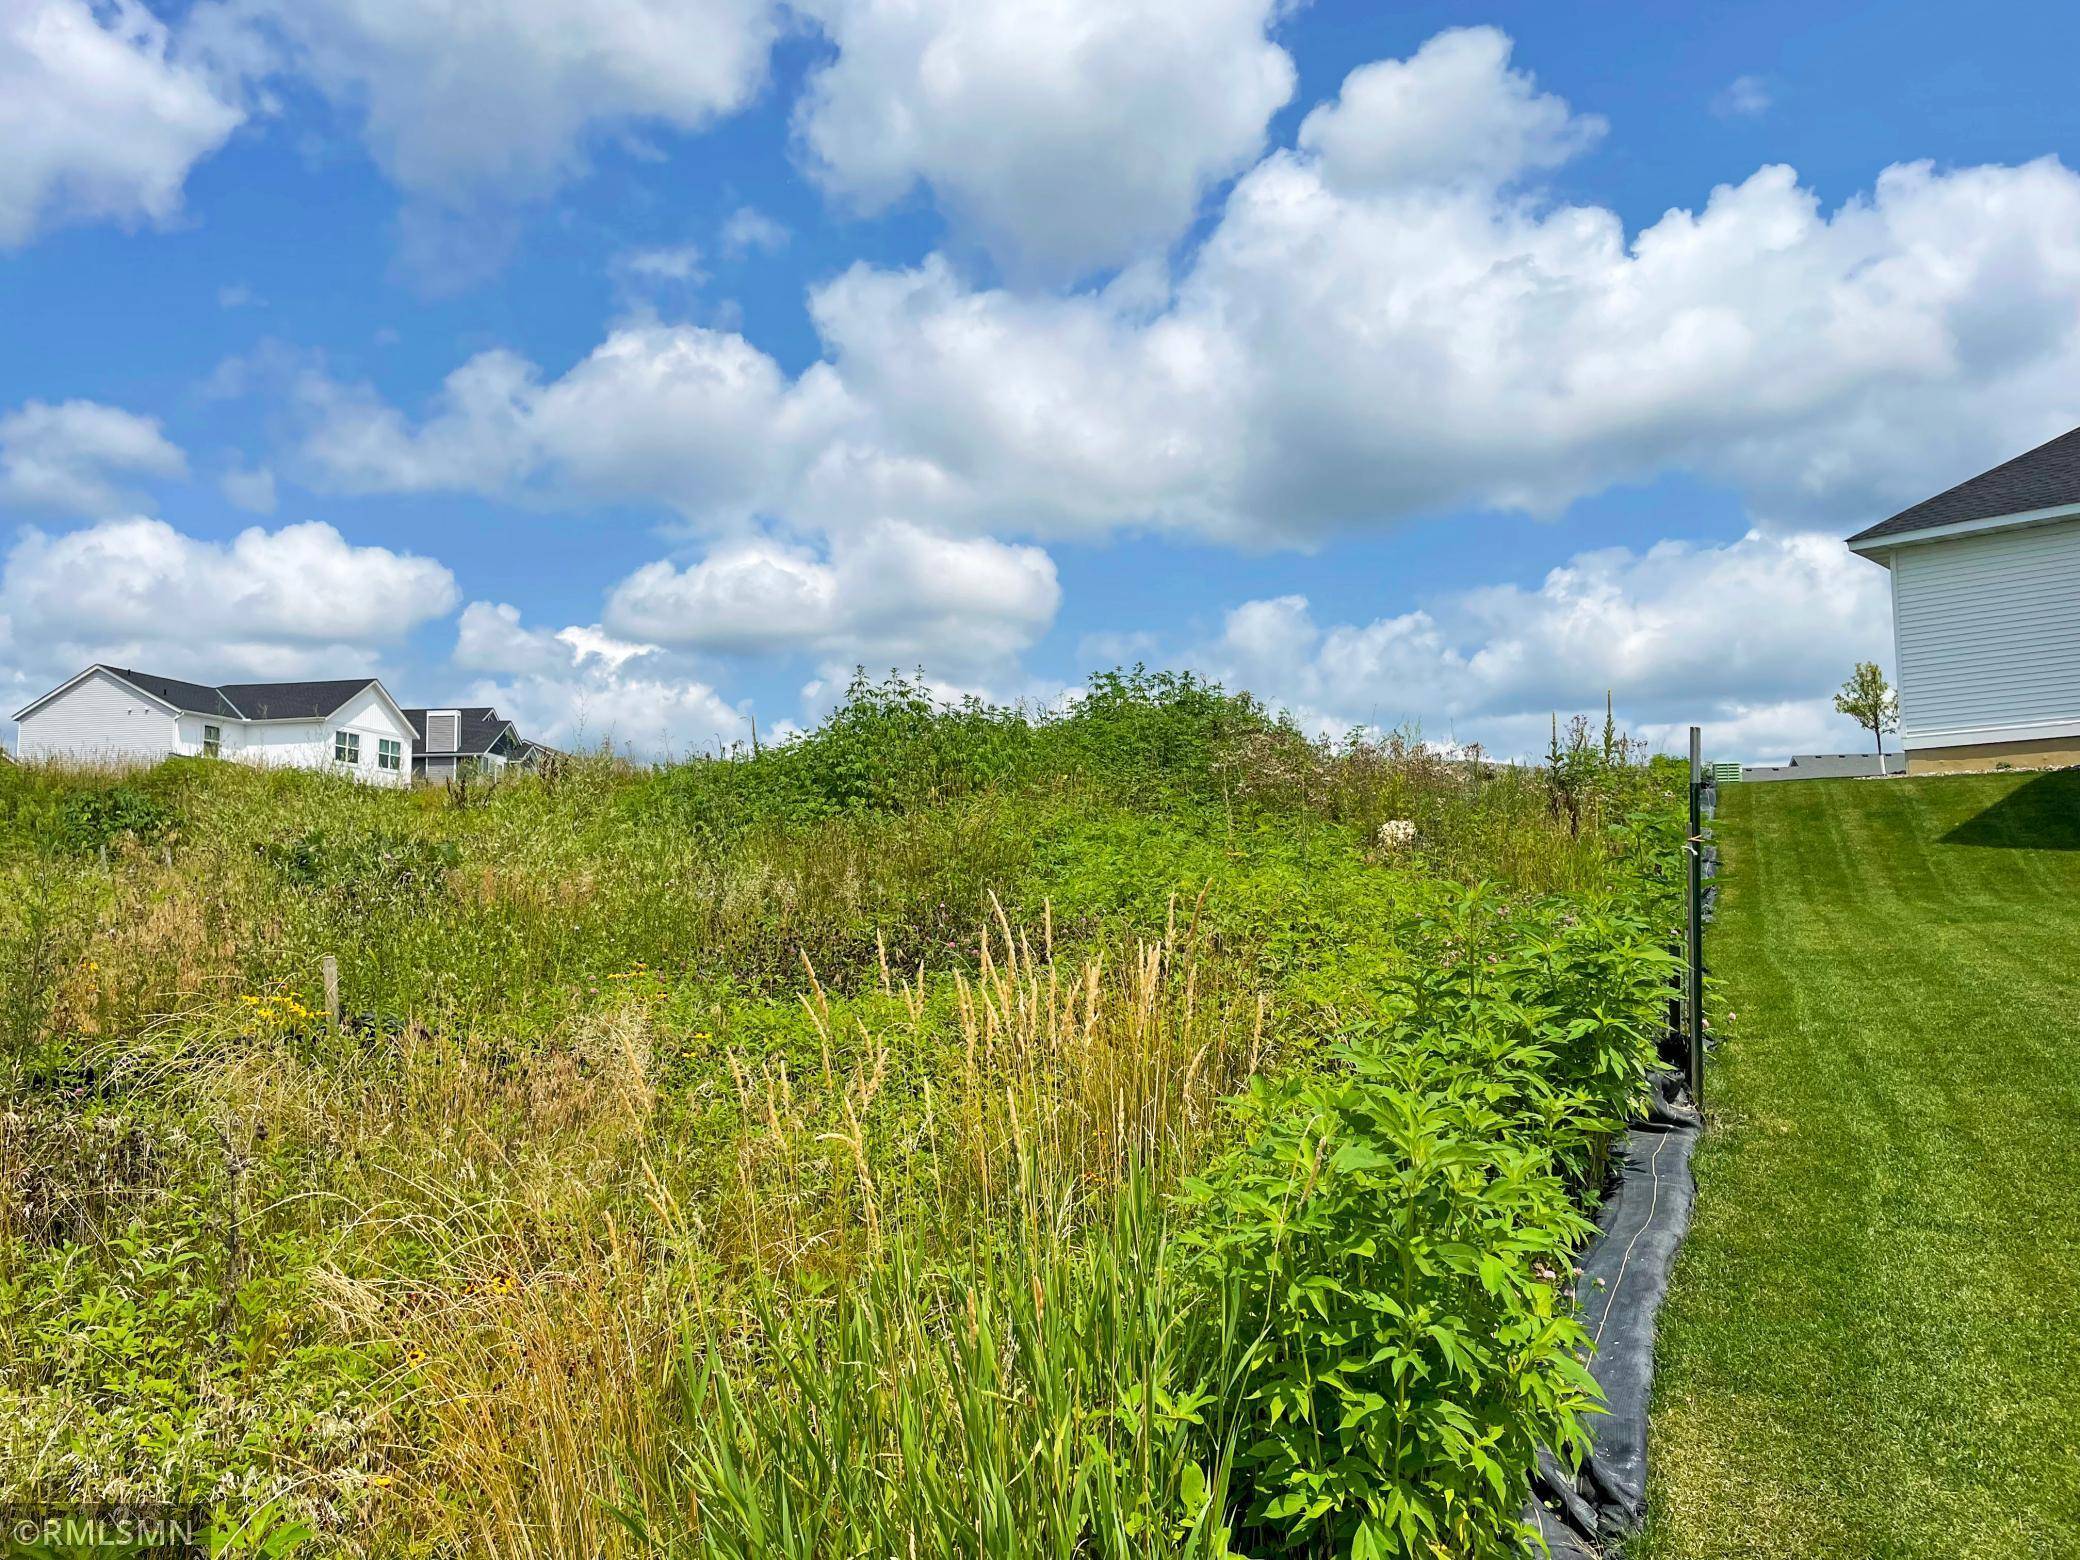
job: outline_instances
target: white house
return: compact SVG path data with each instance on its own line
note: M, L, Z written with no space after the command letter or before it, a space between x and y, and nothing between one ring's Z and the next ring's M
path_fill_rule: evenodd
M2080 763L2080 428L1849 537L1848 547L1890 570L1902 744L1910 774L1988 769L2002 763L2035 768Z
M403 787L412 776L413 727L382 684L373 678L208 686L95 664L18 712L17 755L23 759L53 758L123 764L151 763L172 755L220 756L248 763L333 771L373 784Z

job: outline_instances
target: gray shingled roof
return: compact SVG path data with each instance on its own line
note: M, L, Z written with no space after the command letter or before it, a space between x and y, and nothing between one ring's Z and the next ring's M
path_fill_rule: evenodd
M181 711L215 718L265 720L320 718L335 712L361 691L378 682L372 677L338 680L235 684L211 686L96 662L97 667Z
M460 707L460 742L454 752L464 755L488 753L501 732L512 724L498 715L493 707ZM418 756L426 756L429 751L426 738L426 718L429 712L427 708L411 708L403 711L415 734L415 747ZM515 730L515 741L520 740ZM445 712L449 707L440 707Z
M1914 531L2080 503L2080 427L1849 537L1850 545Z
M331 714L376 680L364 677L359 679L222 685L218 691L232 702L246 718L257 720L312 718Z
M108 667L106 669L141 690L186 712L237 719L241 711L229 700L221 689L124 668Z

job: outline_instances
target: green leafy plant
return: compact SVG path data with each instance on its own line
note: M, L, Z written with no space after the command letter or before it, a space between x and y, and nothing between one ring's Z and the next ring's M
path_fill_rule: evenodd
M1248 1140L1190 1188L1206 1284L1240 1287L1244 1315L1262 1319L1246 1377L1237 1476L1248 1483L1250 1518L1282 1543L1359 1556L1499 1555L1519 1552L1523 1475L1541 1445L1578 1457L1597 1392L1581 1361L1587 1340L1564 1289L1572 1249L1587 1231L1549 1152L1524 1140L1488 1101L1485 1080L1418 1049L1396 1054L1354 1052L1347 1076L1260 1085L1247 1103Z

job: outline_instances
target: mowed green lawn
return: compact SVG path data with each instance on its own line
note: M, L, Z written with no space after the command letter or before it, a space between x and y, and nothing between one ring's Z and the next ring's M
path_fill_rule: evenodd
M1706 935L1724 1042L1712 1056L1706 1090L1712 1127L1698 1153L1699 1207L1661 1323L1651 1454L1653 1520L1633 1552L1656 1556L2080 1556L2080 773L1725 786L1716 830L1722 849L1720 912Z

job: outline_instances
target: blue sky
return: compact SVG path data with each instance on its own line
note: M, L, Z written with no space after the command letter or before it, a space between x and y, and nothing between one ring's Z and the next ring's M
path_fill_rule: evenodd
M1891 658L1882 572L1839 549L1846 532L2080 422L2080 194L2069 83L2080 18L2067 7L1898 5L1666 7L1034 0L517 0L497 9L409 0L0 1L0 284L0 691L18 705L92 658L214 679L377 670L405 702L492 701L547 737L682 751L815 719L853 664L919 666L944 690L1050 701L1116 658L1196 665L1331 728L1364 720L1519 752L1605 693L1657 744L1704 720L1716 750L1751 757L1859 743L1825 699L1857 657Z

